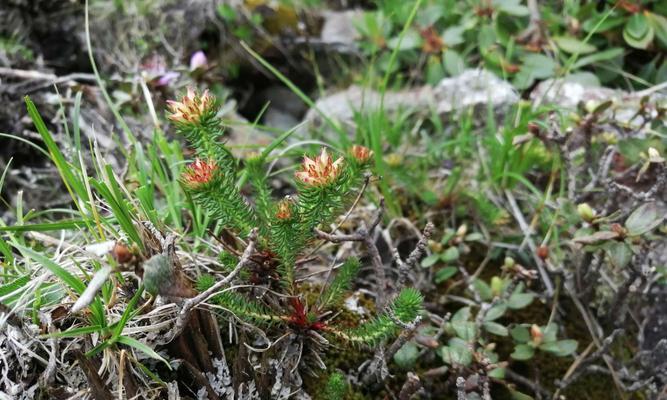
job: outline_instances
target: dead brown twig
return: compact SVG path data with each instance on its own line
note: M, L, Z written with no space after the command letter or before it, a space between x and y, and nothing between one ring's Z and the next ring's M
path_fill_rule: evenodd
M373 233L381 221L384 209L384 199L381 198L377 215L368 228L361 226L355 233L349 234L332 234L316 229L314 231L317 236L332 243L355 242L363 242L367 249L375 272L377 287L376 310L380 310L384 307L386 300L386 292L385 287L387 283L384 267L379 251L373 239Z
M419 378L416 374L412 372L407 372L407 378L401 389L398 396L399 400L408 400L412 398L412 397L422 386L421 382Z
M254 253L257 239L258 230L255 227L250 233L248 240L248 244L235 268L223 279L217 282L207 290L185 301L179 313L175 324L171 331L169 338L172 340L182 332L189 318L190 314L195 307L207 300L223 287L229 284L240 271L245 266L250 262L250 256Z
M423 233L416 246L405 261L402 260L396 248L392 248L392 256L398 267L399 279L398 283L399 285L399 289L403 287L407 284L408 276L411 269L415 268L418 262L423 256L425 254L428 241L432 234L434 229L433 223L428 222L425 227Z

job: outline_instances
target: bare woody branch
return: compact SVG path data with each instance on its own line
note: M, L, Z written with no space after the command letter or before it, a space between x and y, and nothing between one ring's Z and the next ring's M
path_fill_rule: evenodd
M423 233L416 246L405 261L402 260L396 248L392 248L392 256L398 267L399 279L399 289L400 289L406 286L410 270L414 269L419 261L425 254L428 241L432 234L435 226L430 222L428 222L425 227Z
M249 233L248 244L235 268L223 279L217 282L207 290L201 293L196 296L185 301L182 307L170 336L170 341L183 331L189 319L190 314L195 307L204 302L217 293L222 288L229 284L241 270L245 266L250 262L251 255L255 252L258 230L255 228Z
M401 390L398 396L399 400L408 400L412 398L419 390L422 386L421 382L419 378L416 374L412 372L407 372L407 378L401 389Z
M327 233L318 229L314 229L315 235L321 239L334 243L353 242L363 242L366 247L372 263L377 281L377 288L376 309L381 310L384 306L386 302L386 292L385 287L387 282L383 263L377 247L373 239L373 233L381 221L384 210L384 198L381 198L378 211L376 216L369 228L360 227L355 233L349 234L335 234Z

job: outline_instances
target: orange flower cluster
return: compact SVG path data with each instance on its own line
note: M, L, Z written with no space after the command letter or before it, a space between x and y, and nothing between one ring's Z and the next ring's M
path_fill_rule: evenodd
M170 114L168 117L171 121L178 123L198 123L202 115L203 115L211 110L215 103L215 98L206 90L200 95L192 88L188 88L186 95L182 97L181 102L170 100L167 101Z
M292 216L292 211L291 209L289 200L286 199L282 200L278 203L278 209L276 213L276 218L280 220L287 220L291 218Z

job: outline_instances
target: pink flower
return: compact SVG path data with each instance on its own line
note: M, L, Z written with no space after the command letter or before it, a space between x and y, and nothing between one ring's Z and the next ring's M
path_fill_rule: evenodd
M168 86L172 83L178 78L180 74L178 72L171 71L167 72L158 78L155 82L155 86Z
M162 56L158 54L154 54L143 62L140 67L142 71L142 74L146 80L156 87L167 86L174 82L178 78L180 73L168 70L166 62Z
M339 158L334 162L325 149L323 148L320 155L312 159L306 156L304 158L301 170L295 173L296 178L306 184L313 186L321 186L329 184L336 180L342 170L343 158Z
M193 71L201 68L202 69L206 68L208 61L206 56L204 52L200 50L199 50L192 55L190 59L190 71Z
M203 115L212 110L215 104L215 99L206 89L200 96L193 88L188 88L186 95L182 97L181 101L167 100L168 107L171 114L168 117L171 121L179 123L198 123Z
M182 175L182 182L188 187L192 189L198 188L212 181L217 170L217 164L213 161L203 161L197 158L194 163L190 164Z

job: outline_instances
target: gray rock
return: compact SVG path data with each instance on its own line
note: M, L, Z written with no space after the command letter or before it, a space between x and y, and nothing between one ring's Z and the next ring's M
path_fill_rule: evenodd
M356 48L355 41L360 37L354 24L355 20L363 16L363 11L359 10L335 11L331 11L327 10L322 13L324 20L320 35L320 39L322 43L337 45L345 45Z
M289 89L283 86L270 86L259 94L260 102L269 105L262 118L262 123L267 126L278 129L285 130L289 130L299 123L302 116L306 110L306 106L300 98Z
M240 158L244 158L253 153L259 148L265 147L273 141L274 137L272 134L253 127L251 123L236 111L236 101L228 101L220 111L220 115L226 122L224 140L227 145L235 156Z
M468 108L473 107L492 105L499 110L503 110L508 106L519 102L519 96L517 92L510 83L499 78L492 73L484 70L475 70L469 69L457 76L450 78L446 78L439 82L434 91L436 99L437 111L441 114Z
M304 126L318 127L323 125L323 118L321 113L351 129L354 128L354 117L356 113L366 113L379 109L381 102L381 94L375 90L353 85L346 89L321 98L316 101L315 106L306 113ZM384 100L384 110L390 113L402 109L418 109L433 105L434 99L433 90L429 85L419 88L394 92L386 92Z
M642 98L647 98L653 114L651 118L657 117L656 105L665 103L667 96L659 92L663 85L637 92L630 92L603 87L587 85L561 78L562 79L550 79L539 83L529 96L535 105L544 104L555 105L565 109L576 109L578 104L601 103L608 100L612 100L613 104L606 112L606 116L611 117L618 123L626 124L630 127L639 127L645 124L642 117L636 117Z
M385 94L383 107L386 112L391 113L401 110L407 110L420 111L426 109L434 109L443 116L447 114L471 107L477 108L491 104L498 109L503 109L519 100L519 95L509 83L484 70L467 70L458 76L444 79L435 87L428 85L400 91L389 91ZM316 100L315 108L308 111L305 118L305 127L320 127L324 123L320 112L337 121L350 130L354 129L354 113L373 111L379 109L381 102L381 94L375 90L353 85L348 88Z
M621 96L622 93L609 88L592 86L586 86L578 82L569 81L562 79L548 79L538 84L530 95L531 100L536 103L547 104L553 104L572 109L576 108L579 103L591 101L600 102L613 98Z

